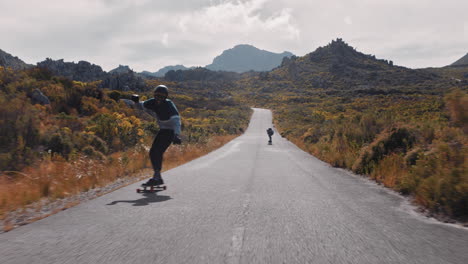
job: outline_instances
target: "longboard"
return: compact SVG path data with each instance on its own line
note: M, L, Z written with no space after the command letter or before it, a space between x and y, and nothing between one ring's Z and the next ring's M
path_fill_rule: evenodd
M139 188L136 190L138 194L139 193L154 193L160 191L165 190L168 188L164 185L152 186L146 186L142 185L143 189Z

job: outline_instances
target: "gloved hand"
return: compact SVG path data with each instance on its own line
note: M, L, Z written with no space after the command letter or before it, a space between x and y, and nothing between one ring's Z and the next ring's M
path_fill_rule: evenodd
M134 93L131 97L131 100L136 103L139 103L139 95L135 94Z
M177 144L178 145L182 143L182 141L179 135L175 135L173 140L173 144Z

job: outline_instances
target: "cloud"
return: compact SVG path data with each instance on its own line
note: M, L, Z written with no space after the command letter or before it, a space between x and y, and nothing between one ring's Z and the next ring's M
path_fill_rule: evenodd
M247 36L255 39L257 35L260 40L265 34L277 33L275 37L296 40L301 32L291 21L291 10L286 8L280 10L267 16L261 14L262 8L270 1L264 0L252 0L250 1L226 1L219 4L206 7L192 13L181 15L179 25L183 32L196 32L193 34L201 34L208 35L214 38L226 37L230 39L237 38L240 36Z
M350 25L352 24L352 18L350 16L346 16L344 19L345 24Z
M119 37L119 41L125 49L125 58L141 65L157 65L164 66L163 62L179 64L184 63L192 63L196 66L203 66L211 63L213 58L218 55L224 50L237 44L244 43L256 45L262 48L273 48L276 44L286 42L296 42L301 32L291 20L291 10L286 8L268 14L262 13L262 8L267 4L268 0L252 0L248 1L221 1L190 11L173 14L149 12L134 19L131 32L123 36ZM269 41L272 35L276 36L274 42Z
M30 0L1 1L0 20L1 49L21 58L28 63L35 63L48 57L70 61L86 60L101 65L106 71L125 63L136 70L156 69L170 64L207 65L221 52L238 44L251 44L259 48L275 52L290 51L298 55L306 54L338 37L342 38L360 51L388 59L407 67L442 66L451 63L452 58L466 55L468 44L468 20L465 12L468 8L468 2L463 0L438 1L434 0L343 0L321 1L289 0L181 0L175 1L131 0L49 0L46 5L42 1Z

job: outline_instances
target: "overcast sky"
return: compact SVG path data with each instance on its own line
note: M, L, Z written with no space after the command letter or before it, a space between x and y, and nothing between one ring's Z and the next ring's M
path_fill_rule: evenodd
M20 58L28 63L34 64L47 58L75 61L85 60L101 66L107 72L120 64L129 66L136 71L148 70L153 72L167 65L204 66L211 63L214 57L238 44L250 44L262 49L278 53L286 51L302 56L328 44L332 39L341 38L359 51L368 54L374 54L377 58L392 60L395 64L411 68L438 67L448 65L468 53L468 0L264 0L42 0L0 0L0 49Z

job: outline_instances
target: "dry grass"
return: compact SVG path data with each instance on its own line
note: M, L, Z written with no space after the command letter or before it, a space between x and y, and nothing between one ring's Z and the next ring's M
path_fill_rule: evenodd
M5 232L7 232L12 230L16 227L10 223L8 223L4 225L3 230Z
M35 202L45 198L51 201L71 196L97 187L101 187L110 184L123 177L131 177L143 169L151 167L147 149L140 147L124 152L114 153L104 161L98 160L91 160L85 157L81 157L72 162L68 162L59 156L52 156L44 160L35 167L30 167L20 172L10 172L0 175L0 220L4 220L9 212L28 207ZM214 136L206 144L184 145L172 145L164 155L164 171L173 168L204 155L224 145L237 136L230 135L226 136ZM4 222L4 231L11 230L14 225ZM39 211L40 207L33 209ZM135 175L135 181L139 180Z
M407 177L408 171L405 164L404 157L401 155L393 153L389 155L383 159L381 161L372 172L369 176L373 179L387 187L398 190L402 183L405 179Z

